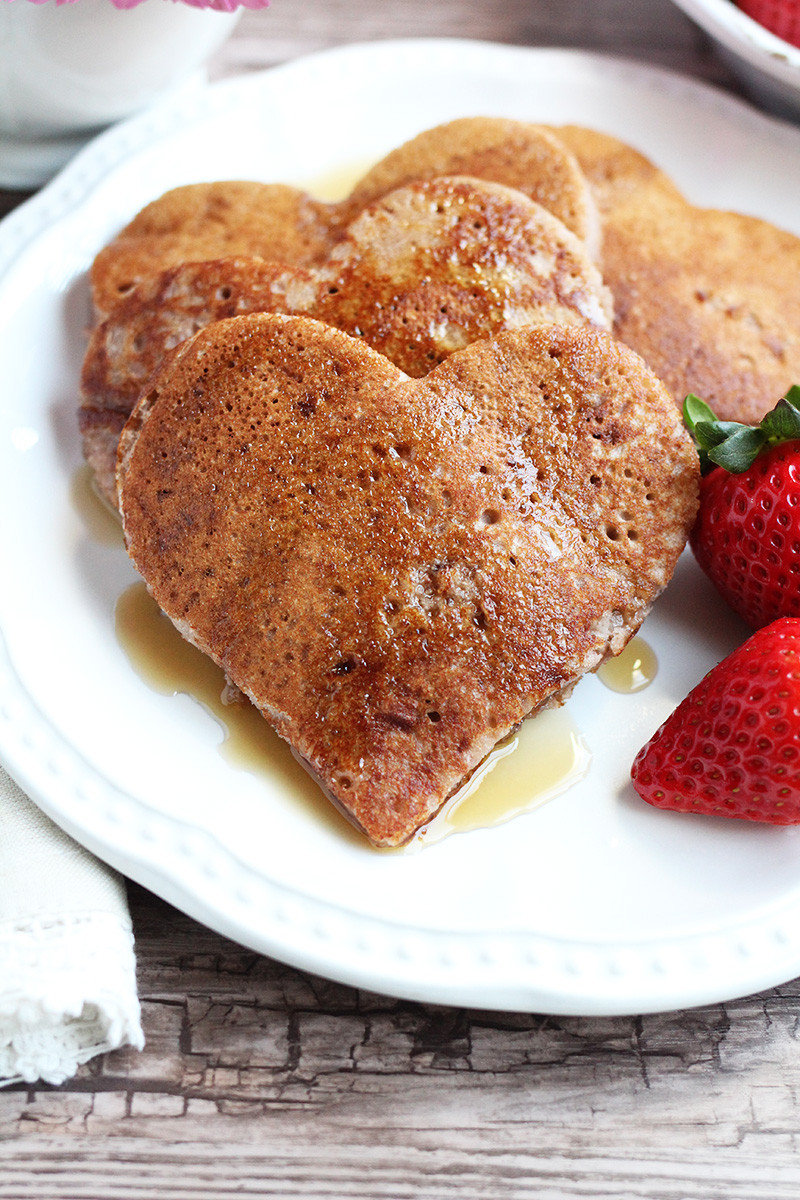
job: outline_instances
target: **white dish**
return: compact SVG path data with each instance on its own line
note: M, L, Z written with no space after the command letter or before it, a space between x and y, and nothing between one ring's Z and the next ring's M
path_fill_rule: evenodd
M132 668L114 633L114 602L136 577L120 546L95 540L73 498L80 460L74 408L88 304L87 269L96 250L146 202L173 185L202 179L248 177L310 184L352 164L365 164L423 128L458 115L492 113L551 123L578 122L621 136L661 164L694 200L758 213L800 233L800 134L706 87L659 71L579 53L511 48L460 41L409 41L348 47L209 89L196 102L177 102L100 136L54 183L0 225L0 346L4 399L0 418L0 562L0 758L45 811L90 849L197 918L257 950L331 978L398 996L479 1007L590 1015L661 1010L732 998L800 974L800 833L659 813L638 801L627 781L633 754L699 676L745 636L687 557L642 632L661 660L656 680L639 695L615 695L593 677L580 683L569 706L594 756L587 779L545 807L499 827L453 837L413 855L381 855L223 760L214 721L188 698L156 695Z
M740 9L733 0L673 0L676 4L714 40L719 55L739 78L754 99L778 115L797 120L800 116L800 49L777 36Z
M177 89L205 84L203 65L230 34L243 12L219 13L183 4L139 4L120 19L118 8L106 0L81 0L81 4L3 4L0 14L0 187L33 189L47 181L103 128L175 93Z

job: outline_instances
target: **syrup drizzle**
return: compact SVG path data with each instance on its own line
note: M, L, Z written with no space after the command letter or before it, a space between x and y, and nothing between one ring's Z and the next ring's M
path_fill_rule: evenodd
M119 515L105 500L97 490L91 470L88 465L84 465L73 473L71 484L71 495L72 503L84 523L88 534L95 542L105 545L120 546L124 544L121 521Z
M646 688L654 680L659 666L655 653L646 641L641 636L635 636L618 656L609 660L600 666L596 673L598 677L605 686L618 693L633 694Z
M126 589L118 599L115 612L115 626L117 638L140 678L161 695L188 695L200 704L220 725L223 735L218 751L231 766L265 779L318 820L323 821L339 835L349 836L360 844L364 841L340 812L328 801L307 772L293 756L290 749L247 698L227 704L223 698L226 688L224 673L213 661L182 637L149 594L143 582L137 582Z
M566 707L546 709L533 719L523 722L516 732L497 745L467 782L430 823L418 833L412 845L431 845L452 834L494 827L535 809L562 794L587 774L592 756Z
M117 638L141 679L162 695L188 694L216 719L224 731L219 751L232 766L277 782L283 793L335 828L338 835L344 831L364 842L326 797L249 700L229 704L224 702L224 673L198 649L185 641L148 593L143 582L132 584L118 599L115 616ZM435 844L451 834L495 826L534 809L564 792L587 773L591 757L566 708L547 710L525 723L491 752L470 779L405 849Z

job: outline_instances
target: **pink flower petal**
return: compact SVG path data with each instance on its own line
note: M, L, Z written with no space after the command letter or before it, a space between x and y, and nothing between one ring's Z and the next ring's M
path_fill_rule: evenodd
M229 13L233 12L240 7L251 9L262 9L269 6L270 0L173 0L177 3L181 2L191 7ZM145 0L108 0L112 5L120 10L124 10L134 8ZM56 5L78 3L80 0L55 0ZM45 4L50 0L27 0L27 2L37 4ZM13 4L14 0L6 0L5 1Z

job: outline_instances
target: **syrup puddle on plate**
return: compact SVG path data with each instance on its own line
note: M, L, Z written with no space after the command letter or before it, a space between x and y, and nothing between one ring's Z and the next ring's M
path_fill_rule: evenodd
M123 546L124 542L120 517L99 492L94 481L93 473L88 465L84 465L74 472L71 482L71 495L72 503L82 520L90 537L96 542L104 545Z
M150 596L143 582L131 585L118 599L115 614L116 636L139 677L161 695L188 695L200 704L221 726L223 738L218 751L230 765L267 780L317 820L321 820L338 834L362 843L364 839L324 795L284 742L246 697L231 704L224 701L225 679L223 671L209 658L182 637Z
M634 636L618 656L609 660L601 665L596 673L601 682L611 690L619 693L632 694L644 689L653 681L657 673L658 665L655 653L646 641L641 636Z
M135 583L119 596L115 613L117 638L141 679L162 695L189 694L220 723L224 736L219 751L231 765L278 783L285 794L337 830L365 842L327 798L250 701L226 704L222 697L225 684L223 672L199 650L184 640L147 592L144 583ZM495 826L534 809L564 792L587 773L591 757L566 708L554 708L523 724L491 752L468 781L436 817L401 850L411 851L439 842L451 834Z
M432 845L453 834L494 827L535 809L562 794L587 774L591 759L590 752L565 706L545 710L532 719L524 721L517 730L493 749L469 780L410 844L409 849Z
M369 160L358 166L352 164L346 167L342 167L316 179L307 185L308 191L317 199L325 202L334 203L347 198L356 185L373 165L373 160Z

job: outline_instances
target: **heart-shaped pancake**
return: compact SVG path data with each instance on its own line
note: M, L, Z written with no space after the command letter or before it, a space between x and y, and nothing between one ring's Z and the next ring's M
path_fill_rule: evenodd
M489 117L459 118L424 131L388 154L365 174L340 206L344 212L360 209L388 192L412 181L446 175L466 175L503 184L523 192L556 216L583 242L590 257L595 258L599 252L601 236L599 217L593 195L578 160L553 129L507 118Z
M698 207L688 202L662 170L614 137L575 127L563 127L554 131L575 152L597 198L603 227L602 272L615 298L615 335L641 354L666 385L679 405L689 391L701 395L721 418L755 424L800 377L800 237L751 215Z
M145 206L94 259L91 272L92 301L96 318L103 319L136 285L170 266L226 256L265 256L300 265L323 258L335 240L334 223L338 215L333 205L324 204L298 188L245 180L200 182L175 188Z
M306 268L249 258L185 264L166 271L136 287L92 333L83 365L80 422L85 455L105 496L113 503L117 437L149 376L170 349L213 320L254 311L306 313L362 338L412 376L424 374L455 349L504 329L532 323L571 323L587 321L611 328L611 299L598 271L578 239L545 209L514 189L460 176L411 183L367 207L349 226L323 265Z
M214 181L175 188L148 204L96 257L92 270L92 292L96 315L102 320L126 293L144 279L176 264L230 256L257 256L301 266L323 261L349 222L368 204L413 179L444 175L468 175L516 188L549 210L583 242L592 256L597 252L597 217L591 191L572 152L566 149L552 131L534 124L497 118L465 118L434 128L395 150L369 172L350 196L340 202L325 203L294 187L250 181Z
M214 659L288 741L331 797L376 845L401 845L433 815L499 741L524 718L563 696L581 675L624 646L671 575L696 509L697 457L671 398L637 355L592 327L539 326L472 343L416 381L360 341L309 318L258 314L215 322L176 349L153 380L124 430L120 445L119 486L126 545L155 599L184 635Z

